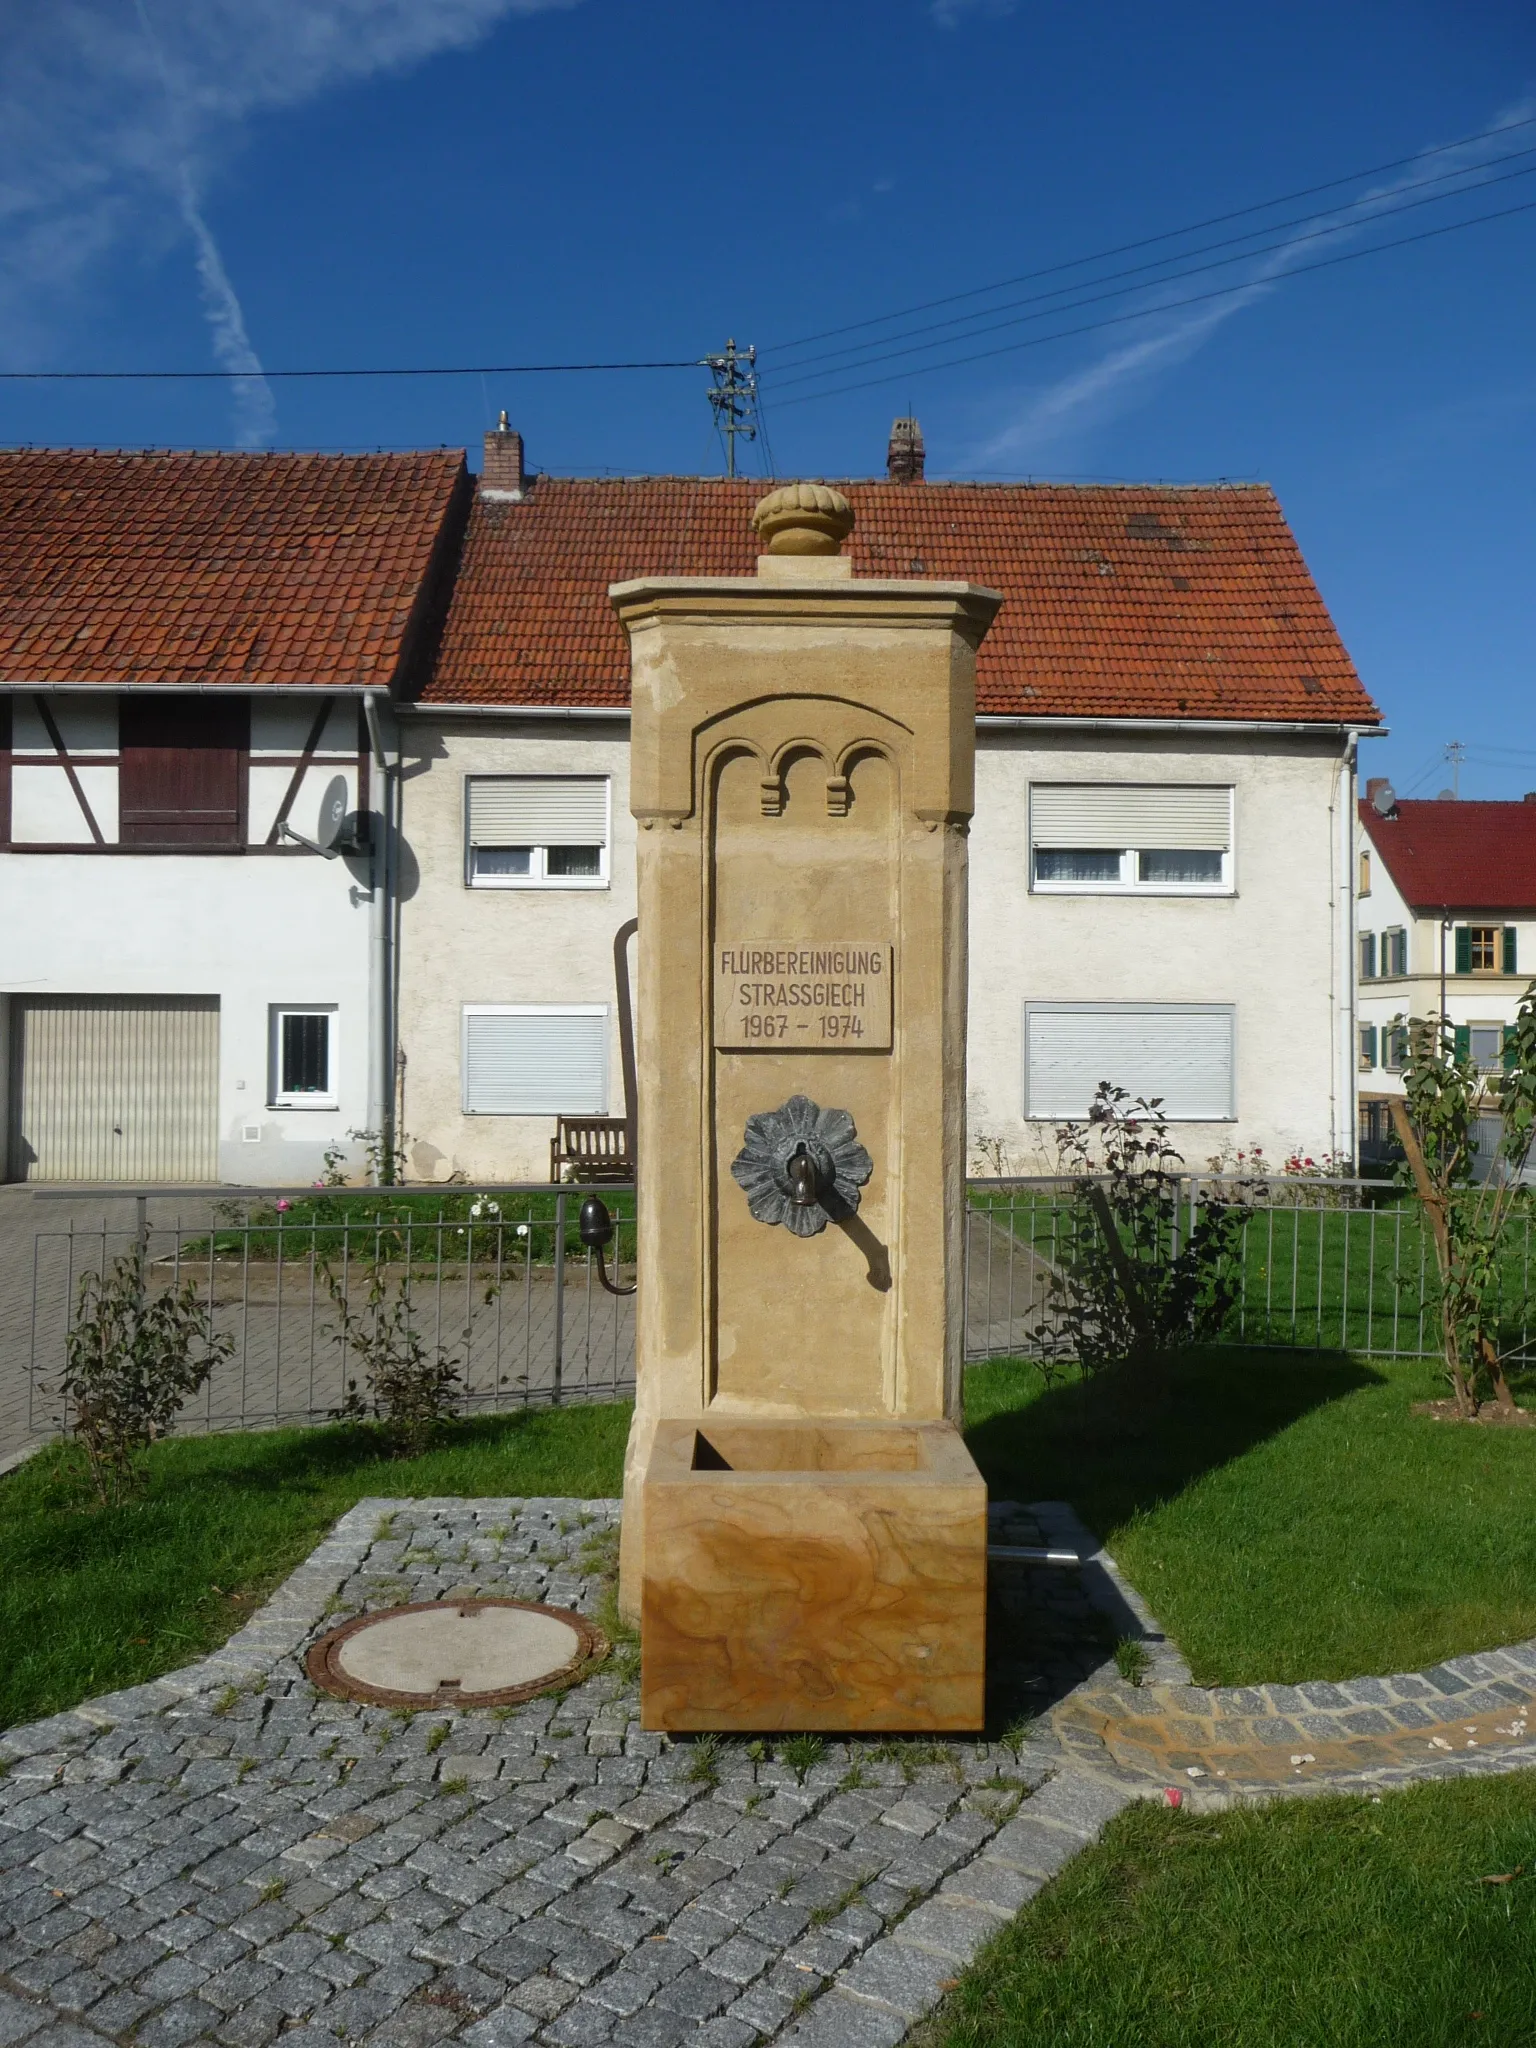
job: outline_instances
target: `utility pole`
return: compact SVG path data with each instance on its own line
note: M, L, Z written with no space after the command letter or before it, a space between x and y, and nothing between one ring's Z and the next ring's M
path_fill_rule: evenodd
M1460 769L1466 754L1466 744L1455 739L1445 745L1444 756L1452 769L1452 798L1459 800L1459 783Z
M733 479L737 476L736 441L738 435L755 441L758 431L757 395L758 383L755 367L755 345L738 350L734 338L729 338L724 353L707 356L701 363L711 371L713 383L709 396L717 427L725 444L727 477Z

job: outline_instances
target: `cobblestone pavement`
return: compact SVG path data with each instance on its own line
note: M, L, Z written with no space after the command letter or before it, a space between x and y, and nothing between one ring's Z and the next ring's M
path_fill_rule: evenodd
M425 2048L452 2035L481 2048L607 2042L740 2048L787 2031L799 2042L894 2043L971 1954L1126 1798L1126 1791L1052 1776L1062 1757L1043 1723L1001 1741L780 1746L678 1742L638 1730L636 1690L619 1660L564 1696L502 1711L405 1715L318 1696L301 1674L301 1649L336 1617L397 1602L488 1591L595 1611L611 1561L618 1503L447 1501L361 1503L226 1649L187 1670L0 1737L0 2044L86 2048L104 2036L156 2048L210 2040L236 2048L366 2039L385 2048ZM1011 1667L1044 1707L1098 1666L1105 1645L1076 1640L1092 1604L1057 1572L1029 1655Z
M618 1502L426 1500L362 1502L224 1650L185 1670L0 1737L0 2048L182 2048L208 2041L229 2048L334 2048L338 2040L401 2048L698 2044L703 2048L892 2048L953 1981L973 1954L1128 1802L1178 1783L1195 1806L1318 1788L1507 1769L1532 1760L1524 1703L1536 1685L1536 1648L1494 1653L1397 1680L1211 1693L1191 1686L1178 1652L1065 1506L993 1507L996 1543L1076 1549L1082 1571L999 1562L990 1634L994 1738L984 1742L677 1742L642 1732L624 1652L566 1695L490 1712L402 1714L323 1697L302 1676L302 1649L340 1616L405 1601L491 1592L599 1612L612 1564ZM1107 1650L1124 1633L1142 1637L1148 1682L1121 1685ZM1454 1701L1460 1729L1495 1725L1452 1749L1440 1702Z
M1127 1685L1106 1671L1063 1703L1052 1717L1056 1732L1076 1764L1094 1770L1105 1764L1171 1782L1271 1792L1313 1782L1335 1791L1351 1781L1379 1785L1450 1773L1479 1761L1489 1769L1536 1763L1536 1737L1530 1733L1536 1699L1536 1642L1446 1661L1425 1671L1336 1682L1211 1689L1175 1684Z

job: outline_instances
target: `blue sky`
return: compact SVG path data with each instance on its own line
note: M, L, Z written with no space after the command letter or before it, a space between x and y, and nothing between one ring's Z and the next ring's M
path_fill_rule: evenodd
M736 11L709 0L189 0L0 0L0 368L237 368L241 384L0 384L0 442L354 447L469 444L505 405L538 466L560 472L719 470L702 373L264 383L259 368L693 358L735 337L759 345L771 456L779 474L877 474L894 412L919 412L934 475L1271 480L1393 737L1366 748L1365 766L1425 795L1447 784L1442 743L1464 741L1463 795L1514 796L1535 785L1536 489L1536 210L1353 261L1354 250L1535 199L1536 14L1525 0L1293 0L1284 8L1016 0L792 0ZM1129 254L796 350L796 340L1065 263L1520 122L1497 137ZM971 346L947 329L948 358L1059 335L975 362L889 355L898 330L975 311L998 330ZM1232 265L1174 282L1166 269L1108 282L1108 273L1197 249L1252 227L1269 229ZM1009 303L1069 284L1098 303ZM827 350L880 342L834 378Z

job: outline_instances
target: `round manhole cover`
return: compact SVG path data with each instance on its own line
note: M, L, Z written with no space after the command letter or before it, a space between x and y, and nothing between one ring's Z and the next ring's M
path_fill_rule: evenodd
M313 1683L334 1695L394 1706L486 1706L516 1703L575 1680L587 1666L607 1653L607 1641L585 1618L571 1611L516 1601L489 1599L419 1603L360 1616L320 1638L307 1653L306 1668Z

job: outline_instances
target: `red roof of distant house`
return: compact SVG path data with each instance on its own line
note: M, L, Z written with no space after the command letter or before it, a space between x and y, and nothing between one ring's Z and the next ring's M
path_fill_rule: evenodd
M1405 902L1414 910L1482 911L1536 909L1536 802L1482 802L1435 800L1398 802L1393 817L1383 818L1367 800L1359 804L1360 819Z
M416 628L431 608L436 571L457 538L469 487L463 457L458 451L362 456L40 450L0 452L0 681L21 684L389 686L410 656Z
M1273 494L1266 486L1165 488L879 482L840 483L857 516L849 549L857 575L967 579L1000 590L1007 600L978 657L983 713L1375 725L1380 716L1357 676ZM671 478L579 480L538 477L521 502L479 498L472 513L454 599L426 702L607 707L628 704L628 647L605 593L612 582L647 574L752 575L759 549L748 515L766 487L760 481Z

